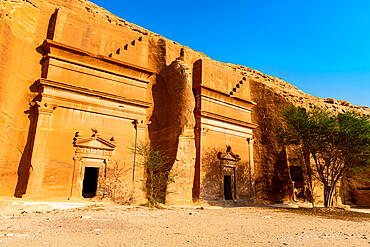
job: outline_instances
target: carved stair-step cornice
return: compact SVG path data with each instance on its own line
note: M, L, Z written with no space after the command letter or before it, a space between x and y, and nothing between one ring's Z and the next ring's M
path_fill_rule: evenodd
M41 46L44 60L53 59L59 60L89 68L116 75L129 78L147 83L149 83L149 77L156 73L154 70L137 65L118 60L107 56L94 54L84 50L67 45L51 40L47 39Z

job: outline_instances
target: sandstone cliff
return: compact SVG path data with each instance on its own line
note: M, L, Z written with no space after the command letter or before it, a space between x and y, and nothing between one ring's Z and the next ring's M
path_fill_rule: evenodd
M80 30L79 36L74 37L76 33L62 34L71 37L65 42L69 45L106 56L120 48L120 38L123 34L134 37L145 36L148 41L150 52L149 56L148 67L157 72L159 76L152 78L147 97L149 101L156 102L155 93L156 87L166 87L166 69L175 73L177 69L171 67L189 65L188 71L192 71L194 62L200 59L211 59L205 55L190 49L113 15L104 9L86 0L5 0L0 3L0 110L0 133L3 138L0 147L0 195L8 195L13 194L17 183L16 175L22 172L19 168L21 163L29 163L30 149L32 142L30 138L34 116L28 105L36 95L32 87L35 81L42 76L40 62L42 55L37 49L51 33L50 27L51 17L58 8L68 15L78 18L80 23L85 23L86 30L82 31L74 25L73 30ZM303 92L281 79L266 75L258 71L243 66L212 61L239 72L246 77L253 79L251 86L252 100L258 104L253 111L253 122L260 126L254 131L255 139L256 189L257 196L268 199L281 200L287 195L290 189L284 183L287 178L287 169L284 159L284 149L274 136L273 129L276 125L281 107L290 103L306 107L318 106L334 110L338 112L353 109L370 114L370 108L361 106L354 106L344 101L314 97ZM187 152L194 153L193 148L187 149L187 145L193 146L193 143L187 143L190 133L186 131L193 123L193 116L188 119L188 113L192 111L195 106L191 103L184 101L180 107L172 110L174 114L183 116L177 125L173 126L173 138L169 145L179 149L174 151L173 158L182 156ZM155 130L165 123L154 121L153 115L156 110L154 105L148 112L148 121L152 120L153 124L151 128ZM178 85L183 92L182 96L188 99L192 96L180 77ZM179 56L182 48L186 53L179 64L172 64ZM99 36L99 32L103 27L112 31L105 33L103 38ZM183 167L183 172L189 176L193 174ZM181 162L176 163L177 166L184 166Z

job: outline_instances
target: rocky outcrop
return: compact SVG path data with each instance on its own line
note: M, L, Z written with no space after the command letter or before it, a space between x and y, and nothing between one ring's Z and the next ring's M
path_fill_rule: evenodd
M256 192L259 197L275 201L289 200L292 193L292 186L290 182L287 163L287 156L285 152L285 148L281 143L276 135L277 128L281 126L280 113L283 108L291 104L308 109L318 107L338 113L349 111L355 111L370 115L370 108L365 106L352 105L346 101L327 98L326 99L313 96L303 92L294 86L279 78L267 75L253 69L238 65L228 64L223 64L229 67L247 77L253 79L251 86L251 94L252 98L257 104L252 115L254 122L258 124L258 128L254 130L255 142L255 154L254 158L257 165L256 172Z
M172 160L171 164L181 180L179 184L185 185L173 189L180 193L173 195L172 201L180 200L191 202L192 195L180 191L190 191L193 185L194 167L189 166L195 158L194 128L195 122L193 112L195 104L190 75L196 60L203 59L231 69L252 80L250 85L252 100L258 104L253 110L252 121L258 125L254 132L254 151L256 182L256 195L262 198L276 200L284 200L290 192L290 188L287 184L287 168L284 150L274 134L274 129L279 123L280 108L287 104L293 104L308 108L318 106L338 112L354 110L370 115L369 107L352 105L348 102L339 100L318 98L305 93L279 78L273 77L243 66L213 61L207 56L113 15L104 9L86 0L4 0L0 4L0 131L3 137L0 147L0 196L14 194L18 177L22 172L21 167L30 168L29 158L33 143L30 137L34 128L35 116L28 104L38 95L33 86L38 78L42 77L40 62L43 56L40 47L46 38L53 38L58 41L63 38L63 43L99 55L112 56L116 59L123 59L120 53L128 42L136 41L149 47L148 61L141 61L139 56L136 62L144 63L157 74L150 78L149 89L146 96L149 101L155 103L147 110L147 120L151 121L148 138L156 145L167 151ZM53 18L57 8L63 20L73 19L75 23L66 21L59 30L53 30ZM131 49L137 49L131 42ZM122 41L123 37L128 39Z
M169 167L175 180L167 190L171 192L167 198L167 202L172 203L176 203L176 201L192 203L192 190L194 174L195 154L195 138L194 134L195 118L193 113L195 106L195 99L192 91L191 72L190 68L184 61L184 50L181 50L181 56L168 66L161 70L152 89L154 107L150 121L149 132L150 139L154 147L164 151L166 155L170 158Z
M286 82L280 78L275 77L267 75L258 71L244 66L227 63L222 64L248 77L274 91L278 95L283 98L288 102L292 103L292 104L301 106L305 108L311 108L314 106L335 111L339 113L344 111L353 110L361 112L365 114L370 114L370 108L366 106L352 105L349 101L340 100L329 98L322 98L313 96L303 92L296 87Z

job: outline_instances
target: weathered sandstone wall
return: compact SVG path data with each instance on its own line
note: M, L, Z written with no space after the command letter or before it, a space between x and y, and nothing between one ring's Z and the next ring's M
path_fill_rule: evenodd
M180 192L168 200L192 202L190 190L193 185L193 167L187 165L195 160L194 124L194 114L195 101L191 89L191 77L188 72L192 73L194 63L201 58L235 71L250 80L251 100L257 103L252 114L252 122L258 125L254 132L254 159L256 190L256 197L274 200L285 200L290 193L284 149L274 136L273 127L279 124L278 118L281 107L287 104L292 104L308 107L315 105L337 111L354 109L370 114L370 108L351 105L347 102L338 100L317 98L304 93L281 79L269 76L255 70L242 66L211 61L207 56L128 22L85 0L5 0L0 3L0 131L3 138L0 144L0 196L13 196L18 185L20 191L25 185L19 184L19 175L24 173L30 166L36 115L29 105L39 93L33 86L36 80L44 76L40 62L44 55L40 50L40 46L47 38L93 54L107 56L117 60L137 64L151 69L156 72L150 79L145 99L153 104L147 111L147 122L150 122L148 136L140 138L151 141L165 150L172 150L170 155L173 160L173 172L178 174L179 183L173 190ZM73 126L51 126L56 129L65 129L72 136ZM61 110L54 118L64 119L71 116ZM82 126L79 122L80 116L74 116L75 124ZM110 129L106 134L113 137L115 131ZM96 119L101 126L108 126L102 120ZM53 145L57 146L58 138L52 140ZM130 137L118 142L129 142ZM158 131L165 126L167 132ZM50 176L58 176L51 171ZM169 75L176 79L168 80ZM50 183L56 188L60 185ZM69 162L63 169L71 165ZM165 93L160 95L158 90ZM132 127L125 123L127 128Z
M256 194L261 198L277 201L290 200L292 193L292 185L290 182L287 164L287 156L285 152L285 148L279 141L276 135L276 127L281 126L280 113L282 108L291 104L309 109L315 106L340 113L346 111L354 110L366 114L370 115L370 108L364 106L352 105L348 102L329 98L325 99L313 96L303 92L294 86L278 78L264 74L256 70L239 65L229 64L223 64L229 67L247 77L252 79L251 90L252 100L257 103L252 115L253 122L258 124L258 128L254 130L255 142L254 150L255 152L254 158L256 166ZM358 187L367 187L368 183L363 183L356 180ZM321 194L320 185L317 185L317 194Z
M194 112L196 117L196 126L195 130L197 155L196 166L196 173L193 190L194 195L194 199L207 201L212 200L219 200L225 198L225 180L231 179L233 197L243 199L254 197L253 196L254 181L252 177L254 172L252 155L253 149L253 130L256 126L251 121L251 114L255 105L250 98L250 81L246 78L223 66L217 65L209 61L203 60L199 60L194 64L193 81L193 88L196 100L196 108ZM238 163L234 168L231 161L236 158L232 155L237 154ZM220 162L220 153L226 153L227 159Z
M35 81L43 77L51 76L51 80L61 81L66 80L79 86L84 86L91 89L95 87L107 89L108 84L103 84L83 75L86 71L82 73L69 73L67 69L61 75L58 66L64 67L63 63L57 63L50 66L55 72L42 69L42 59L45 54L40 47L47 38L74 48L89 52L88 56L107 56L117 60L153 69L158 73L164 69L179 57L182 46L134 25L112 15L103 9L87 1L20 1L4 1L0 3L1 58L0 80L1 108L0 121L1 119L0 132L5 137L0 145L0 196L23 195L27 186L21 177L27 182L29 170L33 168L31 162L37 118L33 108L29 104L38 94ZM73 141L73 130L84 129L84 135L88 134L90 126L83 124L84 116L72 116L67 111L65 115L60 107L53 118L56 122L62 122L67 119L76 119L76 123L69 122L69 126L48 126L48 128L70 134L71 145ZM42 182L57 188L69 187L65 184L57 184L53 185L53 181L66 181L70 174L63 174L63 170L68 170L73 164L72 160L66 164L56 163L45 171L47 176ZM180 160L176 150L173 155L179 160L175 165L179 170L174 173L184 174L180 163L188 163L189 153L193 152L194 145L189 142L187 135L194 135L184 128L182 136L178 136L179 149L182 156ZM58 141L68 138L63 135L53 135L46 159L50 159L49 152L67 158L73 151L73 145L67 153L58 151ZM125 147L126 157L115 157L130 163L132 156L127 149L130 144L134 140L134 136L134 132L119 140L121 148ZM183 59L183 63L192 65L197 59L205 56L186 48L188 52ZM121 125L122 130L117 129L105 130L105 135L112 135L123 130L134 128L130 122L127 126L117 123L116 126ZM152 92L150 87L156 83L156 76L151 76L149 87L145 96L147 101L152 102ZM110 123L102 118L93 121L98 129L105 129ZM132 91L127 92L116 91L118 93L127 93L127 98L140 92ZM148 110L147 120L150 120L154 106ZM179 194L185 197L187 201L191 202L191 188L190 195ZM191 108L180 108L178 110L193 113ZM111 86L109 94L120 89ZM186 96L192 96L191 87ZM192 66L186 69L192 72ZM123 153L119 149L116 153ZM193 186L190 180L189 187ZM190 79L187 83L191 86Z
M32 101L35 95L30 89L31 85L41 76L41 70L40 61L42 57L35 49L41 45L47 34L47 28L50 17L56 7L50 5L46 5L41 8L24 1L2 1L0 4L0 38L1 49L0 74L0 133L3 138L0 147L0 195L14 195L17 182L17 172L23 172L18 170L19 165L23 163L29 163L28 159L30 154L30 149L33 143L27 142L29 135L33 135L29 131L30 127L30 123L34 121L34 113L30 111L29 103Z

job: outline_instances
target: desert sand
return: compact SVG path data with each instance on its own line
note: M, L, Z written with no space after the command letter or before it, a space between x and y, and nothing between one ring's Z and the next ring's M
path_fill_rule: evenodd
M370 246L370 214L362 213L341 209L286 209L263 206L233 207L181 207L162 209L152 209L144 207L126 206L111 204L96 204L85 207L63 210L58 209L29 212L9 213L0 217L0 246L331 246Z

